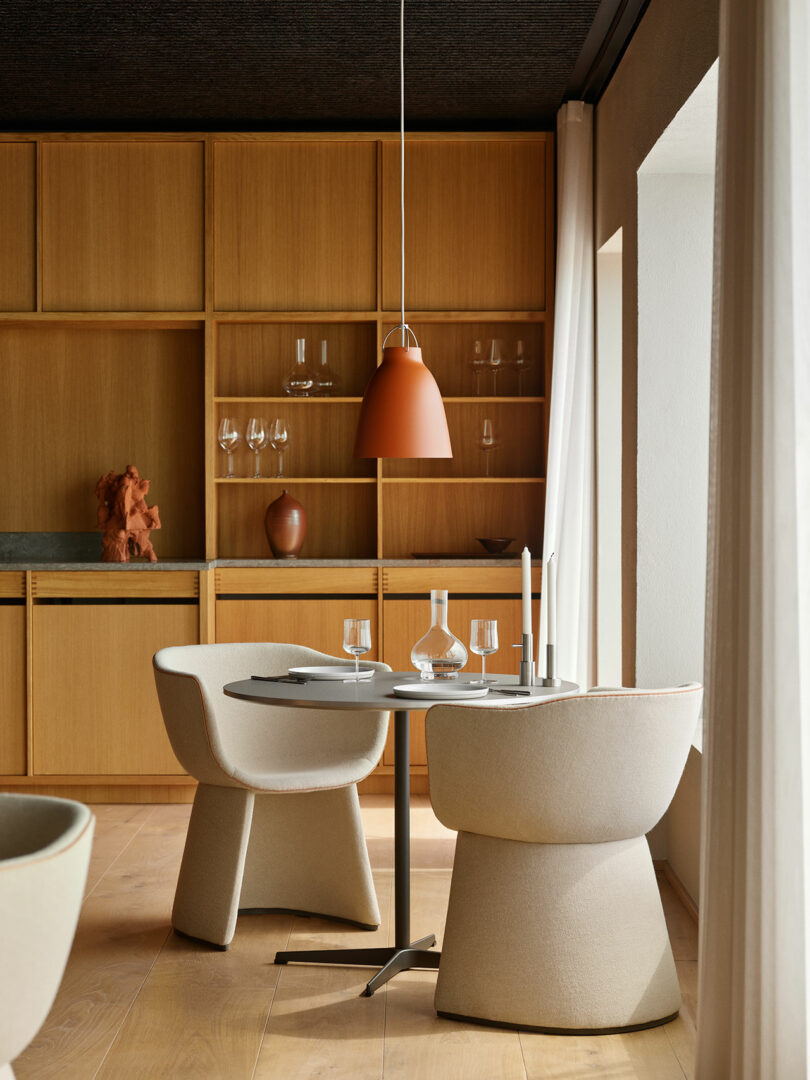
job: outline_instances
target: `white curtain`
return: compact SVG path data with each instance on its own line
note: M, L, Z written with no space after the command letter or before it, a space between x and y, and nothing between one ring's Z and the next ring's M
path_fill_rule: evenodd
M721 0L720 60L706 658L704 849L701 918L697 1080L796 1080L808 1076L808 875L810 871L810 367L810 8L806 0Z
M594 574L593 570L594 466L593 155L593 108L579 100L565 104L557 114L557 253L554 322L553 369L545 500L543 566L553 552L557 554L558 567L556 659L558 675L585 688L592 686L594 670ZM537 673L545 675L546 613L547 589L543 583Z

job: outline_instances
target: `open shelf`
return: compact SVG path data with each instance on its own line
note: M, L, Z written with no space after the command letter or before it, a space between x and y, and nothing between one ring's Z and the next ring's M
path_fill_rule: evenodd
M227 416L237 420L243 439L232 456L236 478L251 479L255 470L253 453L244 441L244 434L250 417L263 415L269 422L278 417L286 422L289 442L283 453L284 471L288 477L351 478L363 477L371 479L376 478L376 462L372 459L354 458L352 454L360 407L360 400L344 402L326 398L297 399L286 397L272 404L272 408L259 409L262 402L251 401L216 403L216 430L221 418ZM261 454L261 464L265 472L275 471L276 451L268 446ZM223 479L227 469L226 454L217 447L216 479Z
M219 477L215 478L215 483L219 485L252 484L272 484L277 485L281 483L310 484L367 484L372 485L376 484L376 477L286 477Z
M285 478L271 482L235 483L228 481L217 486L218 516L218 550L220 558L273 558L264 530L264 518L267 507L285 490L303 505L307 518L307 534L300 556L304 559L321 558L372 558L376 557L377 512L376 491L372 484L306 481Z
M451 459L416 459L386 460L383 464L383 477L457 478L486 476L487 470L493 477L542 477L545 472L544 410L542 404L519 406L498 400L483 402L478 398L468 402L445 401L453 455ZM485 418L491 420L497 448L487 452L490 459L488 471L484 454L479 445Z
M542 397L545 392L545 324L536 322L508 322L478 321L471 317L465 322L408 322L419 342L424 360L436 379L443 396L474 400L484 397L498 400L507 398L518 400L524 397ZM493 338L500 341L504 363L495 378L496 390L493 394L493 377L489 369L484 369L477 378L471 363L476 340L480 342L485 354ZM525 353L531 365L520 381L512 364L519 340L523 342ZM386 334L395 324L384 323L382 333Z
M322 340L326 340L328 362L333 374L340 379L339 393L350 398L361 397L376 365L377 331L376 321L330 322L277 321L273 322L222 322L217 325L217 350L215 374L215 392L217 397L228 398L266 399L284 398L282 383L296 360L296 339L305 338L307 364L314 370L320 362Z
M387 558L406 557L421 551L442 551L449 555L477 551L477 537L506 536L514 538L513 550L520 550L525 544L533 551L539 550L542 536L543 508L543 487L535 481L523 479L508 483L497 481L490 483L472 480L391 483L385 485L382 498L383 516L383 556Z

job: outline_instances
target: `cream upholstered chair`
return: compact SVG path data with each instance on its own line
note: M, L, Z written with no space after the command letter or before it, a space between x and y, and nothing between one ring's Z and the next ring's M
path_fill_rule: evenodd
M14 1075L10 1062L24 1050L42 1025L56 997L72 944L85 888L95 820L88 807L70 800L31 795L0 794L0 1080L12 1080Z
M694 684L667 691L601 690L529 705L488 708L442 705L428 711L427 742L431 797L438 819L459 833L435 1001L440 1015L550 1032L597 1033L652 1026L674 1018L680 1007L679 986L646 835L662 816L673 797L685 763L700 710L702 687Z
M224 684L256 675L282 675L292 666L345 662L297 644L240 643L169 647L154 656L155 677L164 720L175 753L185 769L199 781L187 835L172 914L173 928L185 935L226 949L233 936L238 911L292 911L349 921L373 930L381 921L360 816L356 783L376 768L387 734L387 713L314 710L268 706L229 697L222 692ZM377 670L389 670L385 664L373 664Z

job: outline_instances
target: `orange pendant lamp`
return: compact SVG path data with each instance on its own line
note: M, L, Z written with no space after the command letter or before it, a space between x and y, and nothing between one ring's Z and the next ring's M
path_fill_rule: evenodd
M401 282L401 323L387 334L383 342L382 362L370 379L365 391L356 433L354 456L365 458L452 458L452 452L443 401L436 381L422 360L422 354L415 335L405 321L405 295L404 148L404 0L400 2L400 88L401 110L400 140ZM397 330L401 330L401 345L387 346L388 338ZM415 346L409 345L411 336Z

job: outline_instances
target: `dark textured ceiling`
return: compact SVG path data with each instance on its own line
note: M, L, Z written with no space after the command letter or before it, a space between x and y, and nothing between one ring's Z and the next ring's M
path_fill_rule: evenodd
M71 0L7 0L0 4L0 130L390 130L398 127L399 0ZM623 3L613 0L405 0L406 114L409 129L549 129L576 71L585 72L588 49L594 55L605 29Z

